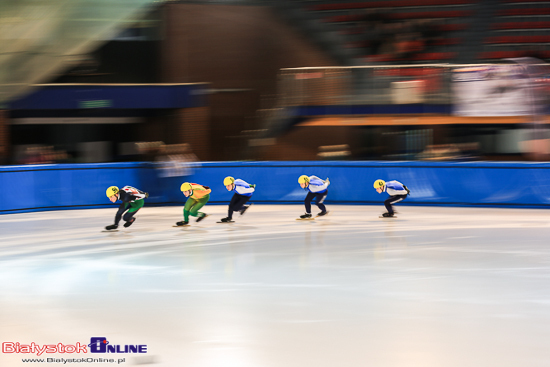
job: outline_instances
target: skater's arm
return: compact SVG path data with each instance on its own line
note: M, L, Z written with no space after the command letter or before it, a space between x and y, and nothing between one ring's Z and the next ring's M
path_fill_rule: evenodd
M407 191L400 182L395 181L391 181L386 183L386 192L391 195L407 195L408 193Z
M251 194L254 192L254 188L243 180L239 179L235 180L235 190L238 194L242 195L246 195Z
M310 177L310 181L308 186L309 190L310 191L314 193L321 192L327 189L327 188L330 183L322 180L318 178L312 179L313 175L312 177Z

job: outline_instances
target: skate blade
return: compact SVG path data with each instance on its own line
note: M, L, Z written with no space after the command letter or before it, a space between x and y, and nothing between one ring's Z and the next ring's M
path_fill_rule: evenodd
M117 230L103 230L100 232L106 232L104 233L111 232L117 232L120 230L115 229Z
M196 222L200 222L206 218L209 217L209 214L207 214L203 217L201 217L201 218L196 220Z
M315 218L311 217L313 218L298 218L295 220L302 221L308 221L315 220Z
M245 212L248 211L253 204L254 203L250 203L249 202L248 207L244 213L240 213L240 215L244 215Z
M380 216L378 217L380 218L384 218L384 219L388 218L389 219L393 218L397 218L397 216L388 217Z
M215 223L235 223L235 221L224 222L219 221L217 222Z
M180 226L174 225L175 226L171 226L177 228L184 227L188 227L191 225L184 225Z

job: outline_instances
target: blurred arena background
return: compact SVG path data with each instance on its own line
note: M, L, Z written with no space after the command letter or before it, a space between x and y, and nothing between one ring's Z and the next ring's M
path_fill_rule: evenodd
M0 122L0 157L3 164L52 163L87 163L156 160L167 149L177 152L179 144L188 144L186 149L200 160L448 160L467 159L498 160L540 160L548 154L548 67L545 61L550 55L549 13L545 1L515 1L433 0L345 2L315 1L61 1L42 2L30 1L3 1L0 88L2 115ZM475 84L476 95L464 87Z
M397 0L348 2L332 0L195 0L0 0L0 230L5 239L0 246L0 338L5 342L76 342L76 325L83 325L81 341L105 335L114 343L131 343L133 336L150 344L151 355L129 359L124 363L172 366L406 366L518 365L547 366L550 357L543 343L549 335L547 235L550 224L543 209L550 207L550 2L537 0ZM185 180L213 187L211 204L227 204L232 196L221 183L228 174L258 184L253 207L241 224L224 228L207 219L187 231L169 227L179 219L184 198L179 188ZM150 193L138 223L127 232L105 234L98 231L112 219L115 206L105 196L106 187L131 185ZM331 178L326 204L335 208L330 216L307 224L295 222L305 195L296 182L302 173ZM372 188L374 179L398 179L412 189L409 197L395 222L378 220L383 200ZM43 365L43 362L23 363L19 355L1 353L0 366ZM226 208L210 207L208 212L222 216Z

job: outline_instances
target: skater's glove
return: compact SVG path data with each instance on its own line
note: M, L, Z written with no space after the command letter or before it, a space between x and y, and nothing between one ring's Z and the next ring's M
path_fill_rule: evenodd
M328 176L325 182L329 185L330 185L330 182Z
M251 184L249 185L251 188L255 188L256 186L256 184Z
M407 191L407 195L410 195L410 191L404 184L403 186L406 191Z
M108 230L113 230L118 228L118 225L113 224L113 225L106 226L105 229Z
M149 193L147 191L145 194L145 198L148 198L149 197Z

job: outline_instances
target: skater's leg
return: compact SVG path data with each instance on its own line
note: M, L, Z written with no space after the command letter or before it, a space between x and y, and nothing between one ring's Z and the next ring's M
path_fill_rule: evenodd
M326 212L326 208L324 204L323 203L328 193L328 191L322 194L316 194L316 204L321 211L322 212Z
M184 218L184 222L188 222L189 220L190 211L191 211L193 207L197 202L196 200L192 198L188 198L184 206L183 212Z
M311 214L311 203L312 201L315 196L316 195L309 191L305 199L305 205L306 213Z
M115 216L114 223L115 226L117 226L122 218L123 215L130 207L129 203L122 203L119 207L119 208Z
M392 205L405 199L406 197L406 195L394 195L396 196L391 196L387 199L386 199L384 203L387 210L389 214L393 215L394 213Z
M230 202L228 209L228 218L231 219L232 219L233 212L238 210L237 208L236 210L236 205L238 202L241 195L235 194L234 194Z
M248 196L238 195L238 198L234 206L234 211L241 211L244 207L245 204L249 201L250 197L251 196Z
M190 215L194 217L202 217L206 216L206 214L198 211L208 202L210 196L208 195L207 195L197 201L196 202L190 209L189 214Z
M137 213L139 209L134 211L130 210L125 213L122 219L126 222L132 220L133 216Z

